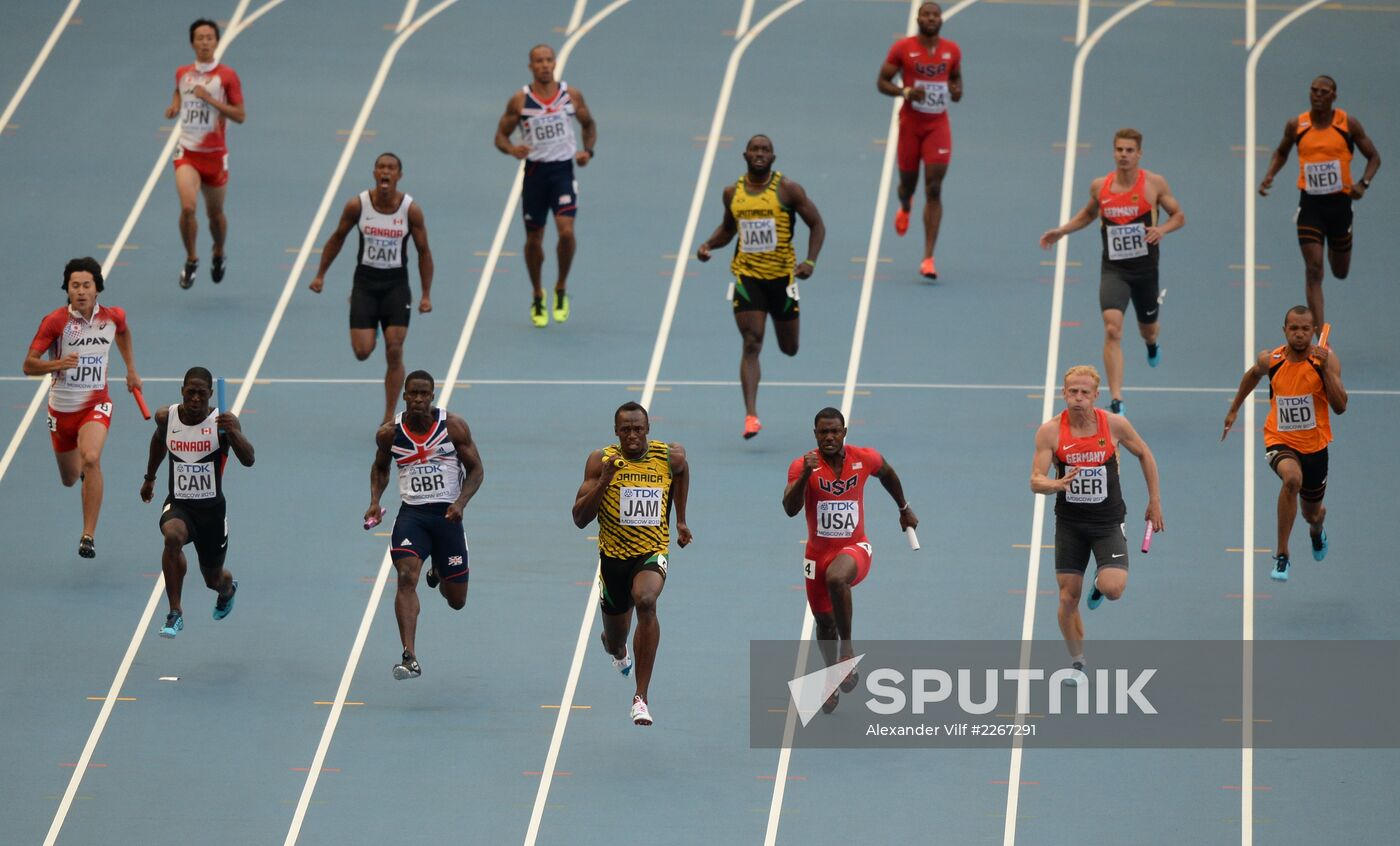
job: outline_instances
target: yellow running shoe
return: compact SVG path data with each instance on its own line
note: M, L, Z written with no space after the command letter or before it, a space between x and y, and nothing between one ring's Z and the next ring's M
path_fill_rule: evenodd
M570 312L570 300L566 292L555 290L555 303L553 309L553 318L555 322L562 323L568 320Z
M542 298L535 298L532 303L531 310L531 320L534 326L538 328L545 328L548 324L548 317L545 311Z

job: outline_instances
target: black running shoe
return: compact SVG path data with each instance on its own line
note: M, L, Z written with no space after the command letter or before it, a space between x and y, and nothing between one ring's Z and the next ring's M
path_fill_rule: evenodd
M217 255L212 258L211 269L211 281L216 284L221 282L224 278L226 267L226 261L224 255Z
M392 671L393 678L397 680L403 680L421 677L421 666L414 656L407 649L403 653L401 662L393 666Z
M426 584L429 589L436 589L440 581L435 569L431 565L425 576L425 580Z
M90 559L95 558L95 542L93 536L85 534L81 536L78 551L79 557Z
M179 278L179 286L183 289L190 289L194 283L198 265L198 261L187 261Z

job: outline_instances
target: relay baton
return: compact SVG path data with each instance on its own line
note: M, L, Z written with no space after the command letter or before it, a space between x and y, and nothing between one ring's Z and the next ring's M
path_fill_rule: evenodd
M132 391L138 408L144 419L148 420L151 419L151 414L143 396L141 388L137 388Z
M1319 339L1318 346L1322 347L1326 347L1327 345L1331 327L1329 323L1324 323Z
M1151 520L1147 519L1141 548L1141 552L1145 554L1149 553L1152 542L1154 532Z
M365 520L363 526L365 530L369 530L380 524L387 510L381 507L377 515Z
M225 381L224 377L216 377L215 381L216 387L216 397L217 407L220 413L226 413L225 400Z
M913 527L904 529L911 550L916 551L920 549L920 545L918 537Z

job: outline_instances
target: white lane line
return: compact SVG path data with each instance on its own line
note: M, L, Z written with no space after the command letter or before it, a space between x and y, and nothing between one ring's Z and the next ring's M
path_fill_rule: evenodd
M394 29L394 33L401 33L412 21L418 4L418 0L406 0L401 16Z
M854 398L877 265L883 230L888 212L887 205L893 176L897 144L886 145L868 245L865 255L873 258L865 263L860 300L855 321L847 372L842 394L841 413L849 419ZM779 751L763 846L772 846L776 843L791 757L797 716L795 703L789 700L785 717L784 734ZM804 600L799 645L793 673L794 677L806 673L814 627L814 618L808 605ZM901 102L896 99L891 106L886 138L898 138L898 118ZM905 31L915 31L920 0L911 0ZM944 12L943 20L947 21L978 0L963 0Z
M1078 48L1072 73L1059 221L1070 217L1075 194L1074 182L1085 64L1094 47L1105 34L1125 18L1153 0L1136 0L1104 21ZM1067 240L1061 239L1057 246L1051 315L1040 421L1051 417L1055 402L1067 255ZM1021 632L1020 668L1029 667L1041 553L1040 543L1045 521L1045 495L1033 494L1033 516L1026 582L1026 594ZM1016 834L1023 749L1023 737L1014 737L1011 751L1002 846L1014 846ZM1024 723L1025 715L1017 712L1017 726Z
M1090 5L1090 0L1079 0L1077 14L1075 43L1076 47L1082 46L1087 35Z
M650 410L658 382L659 374L705 196L708 190L714 161L733 89L741 61L749 46L771 24L804 0L788 0L766 15L740 38L731 52L721 85L681 241L677 251L667 299L660 322L645 383L639 402ZM523 846L534 846L569 718L582 664L596 615L600 589L595 577L591 585L554 727L532 813Z
M71 0L43 45L0 117L0 133L4 130L42 67L80 4L80 0Z
M164 589L163 578L158 578L102 704L43 842L43 846L53 846L64 824L80 785L116 702ZM173 145L178 139L178 133L172 132L154 168L103 265L103 276L107 277L130 232L146 203L159 173L169 158ZM228 37L222 39L216 51L216 59L222 56L234 39L250 0L240 0L230 21ZM0 467L0 478L8 466L15 445L33 418L37 403L31 402L29 409ZM48 380L41 380L35 396L43 397Z
M755 0L744 0L739 19L734 35L736 41L742 38L747 32L750 27Z
M1256 213L1257 157L1251 153L1257 145L1257 66L1263 52L1278 33L1309 11L1323 4L1327 0L1312 0L1294 10L1274 24L1259 41L1254 42L1254 3L1250 0L1248 41L1253 42L1246 65L1245 139L1246 143L1244 190L1245 202L1244 252L1245 258L1244 295L1243 355L1246 368L1252 366L1257 355L1255 331L1256 314L1255 239ZM1253 846L1254 762L1253 753L1253 649L1246 644L1242 668L1241 805L1241 846ZM1255 541L1255 491L1254 462L1256 414L1255 402L1245 402L1243 431L1243 533L1244 549L1253 549ZM1252 555L1242 553L1242 641L1248 644L1254 640L1254 563Z
M586 10L587 0L576 0L568 23L565 29L565 36L571 35L579 28ZM557 61L556 64L556 74L560 73L557 68Z

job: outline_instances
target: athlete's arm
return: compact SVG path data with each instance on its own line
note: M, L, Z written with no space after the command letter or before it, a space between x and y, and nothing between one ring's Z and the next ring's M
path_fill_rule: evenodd
M794 272L798 279L810 278L815 269L818 257L824 242L826 232L824 222L819 212L805 191L798 183L784 179L779 186L779 202L797 212L809 229L809 244L806 258L798 264Z
M693 540L693 536L687 525L686 516L686 506L688 498L689 481L688 463L684 447L677 443L668 444L672 479L669 499L675 510L678 545L683 548Z
M597 136L596 124L580 92L576 88L570 87L570 95L575 108L575 115L582 131L582 149L575 154L575 162L581 167L587 165L591 159Z
M449 521L458 522L462 519L462 513L465 506L479 489L484 478L484 469L479 453L466 422L463 418L449 413L447 417L447 430L456 450L457 457L466 472L466 477L463 481L460 495L447 509L445 516Z
M899 510L900 526L902 530L916 528L919 521L905 497L900 480L888 461L884 461L879 471L874 474L891 496Z
M370 482L371 502L364 515L365 521L377 520L381 513L380 498L388 484L392 456L391 449L394 437L395 426L392 422L384 424L377 430L375 438L377 451L371 467Z
M429 244L423 211L416 202L411 204L408 213L408 219L410 230L418 255L418 266L422 291L419 309L419 313L429 313L432 309L430 294L434 272L434 264Z
M126 383L129 393L142 389L143 383L136 370L135 366L129 326L116 333L115 338L116 345L125 365L126 371Z
M1272 153L1270 163L1265 175L1260 184L1258 191L1261 196L1267 196L1274 177L1287 161L1291 150L1297 141L1298 122L1296 116L1287 122L1280 143Z
M494 141L496 148L505 154L518 159L525 159L530 149L528 145L515 145L511 143L510 136L518 127L521 119L524 100L524 92L517 92L508 101L504 114L499 121Z
M241 422L237 416L230 412L221 411L217 419L218 426L222 431L222 435L244 468L253 466L255 457L253 446L241 429Z
M805 494L808 481L817 468L820 460L817 450L811 450L804 455L802 459L803 463L800 472L795 476L791 476L783 495L783 505L785 513L790 517L796 516L803 508L805 504Z
M246 119L246 109L244 103L230 104L212 98L203 85L195 85L192 91L195 97L211 106L226 118L240 124L244 123Z
M1168 220L1159 226L1147 227L1146 232L1146 241L1150 244L1159 243L1164 235L1182 228L1185 224L1185 215L1179 203L1171 192L1170 187L1164 177L1157 174L1152 174L1151 179L1155 185L1157 198L1157 205L1169 215Z
M61 358L47 359L43 357L61 335L62 331L61 325L55 330L50 329L50 321L46 318L41 324L23 362L22 371L27 376L37 376L78 367L79 359L76 351L70 352Z
M1367 159L1367 164L1363 175L1360 180L1354 181L1350 194L1353 199L1361 199L1369 187L1371 180L1379 169L1381 160L1373 141L1356 118L1349 115L1348 122L1354 144Z
M950 98L953 102L959 102L963 94L963 79L961 73L961 66L960 61L950 70L948 82Z
M1334 414L1343 415L1347 409L1348 396L1341 379L1341 368L1339 358L1327 347L1313 347L1311 355L1322 366L1319 372L1329 406Z
M165 111L165 118L170 119L178 117L180 112L181 99L178 84L173 93L171 103Z
M1266 350L1260 353L1254 365L1246 371L1241 380L1237 393L1231 403L1224 421L1224 426L1221 440L1223 441L1234 424L1239 408L1253 392L1261 380L1268 372L1270 352Z
M602 502L603 496L618 467L612 462L603 463L601 450L596 450L591 453L586 461L584 479L577 493L572 512L574 521L578 528L584 528L596 518Z
M731 210L731 204L734 194L734 186L726 186L722 193L723 219L721 223L708 239L701 244L697 251L698 261L705 262L710 259L712 251L727 246L737 233L738 226Z
M344 208L336 229L328 238L323 246L317 272L309 286L313 292L321 293L324 283L324 276L342 248L349 231L357 225L361 210L361 203L358 195L350 199Z
M166 439L168 419L168 407L161 407L154 412L155 427L149 447L147 469L140 491L141 500L148 503L152 500L157 472L166 455Z
M1099 194L1102 187L1103 178L1098 178L1091 182L1089 199L1085 206L1074 216L1068 221L1056 228L1049 230L1042 235L1039 242L1042 249L1048 249L1061 238L1069 234L1083 229L1095 220L1099 213Z
M893 97L899 97L906 100L923 101L923 90L913 86L904 86L896 85L893 81L894 76L900 73L900 67L892 62L886 61L881 67L877 81L877 89L883 94Z
M1120 414L1109 415L1109 420L1111 436L1122 446L1138 458L1141 466L1148 491L1149 500L1145 513L1145 519L1151 522L1154 532L1163 532L1165 528L1160 499L1158 468L1151 450L1128 420Z
M1052 418L1037 429L1032 473L1030 482L1032 491L1038 494L1055 494L1068 488L1071 480L1077 475L1078 466L1070 466L1065 474L1058 478L1050 478L1049 473L1055 448L1059 422L1058 418Z

